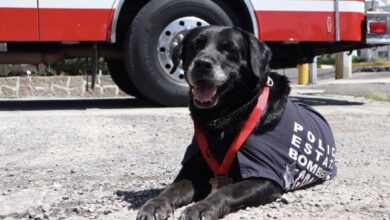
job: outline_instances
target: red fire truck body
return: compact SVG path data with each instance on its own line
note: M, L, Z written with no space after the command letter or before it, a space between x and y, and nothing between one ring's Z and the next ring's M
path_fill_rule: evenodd
M285 67L312 60L315 55L362 48L372 46L366 43L388 43L387 15L372 13L369 19L364 0L189 0L139 0L133 1L125 0L0 0L0 42L8 43L8 51L0 54L0 63L23 63L23 57L26 63L51 63L67 57L89 56L91 52L81 52L81 48L92 50L92 43L98 43L101 52L100 56L107 57L112 74L114 80L122 90L137 96L143 96L166 105L182 105L186 103L186 87L183 81L183 72L179 69L177 73L169 75L171 65L170 52L182 37L183 33L190 28L212 24L221 25L235 25L253 33L261 40L269 44L274 54L272 67ZM155 67L147 70L141 61ZM159 72L162 80L155 75L147 72ZM73 49L79 49L77 53L68 52ZM114 50L121 55L112 56ZM41 58L31 57L40 53ZM368 33L371 26L372 33ZM52 55L63 54L56 57Z
M113 23L119 14L124 1L119 0L97 0L93 1L87 0L1 0L0 5L0 41L10 42L17 41L30 41L37 42L60 41L104 41L111 42L116 40L112 38ZM252 22L255 23L259 38L264 41L335 41L335 0L251 0L246 3L248 10L254 17ZM340 26L340 41L363 41L365 32L362 30L365 19L365 9L364 0L341 0L339 6Z

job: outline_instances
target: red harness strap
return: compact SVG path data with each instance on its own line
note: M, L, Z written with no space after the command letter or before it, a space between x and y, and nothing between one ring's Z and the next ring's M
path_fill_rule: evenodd
M195 135L199 146L203 156L211 169L216 176L222 175L227 176L236 154L242 145L248 137L252 132L259 120L267 103L269 94L269 87L265 86L262 93L259 97L257 104L246 122L238 134L233 141L226 154L221 164L218 163L209 151L207 140L203 132L195 125Z

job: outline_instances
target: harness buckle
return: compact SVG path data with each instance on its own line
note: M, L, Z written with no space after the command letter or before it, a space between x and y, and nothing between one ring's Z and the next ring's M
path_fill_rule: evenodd
M272 87L274 85L274 81L272 80L273 79L268 76L267 83L266 84L270 87Z

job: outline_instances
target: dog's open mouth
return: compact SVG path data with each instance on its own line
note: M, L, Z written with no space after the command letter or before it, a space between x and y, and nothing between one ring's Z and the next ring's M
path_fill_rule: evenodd
M211 107L215 105L217 101L217 93L218 87L214 84L210 82L203 80L199 80L201 81L196 82L192 89L192 93L194 98L195 104L196 105L201 108L207 108Z

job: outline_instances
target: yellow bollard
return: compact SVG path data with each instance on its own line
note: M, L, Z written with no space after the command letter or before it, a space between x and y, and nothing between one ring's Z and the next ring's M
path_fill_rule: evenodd
M307 64L302 64L298 65L299 76L298 77L298 84L301 85L306 85L308 84L309 76L309 64L305 63Z

